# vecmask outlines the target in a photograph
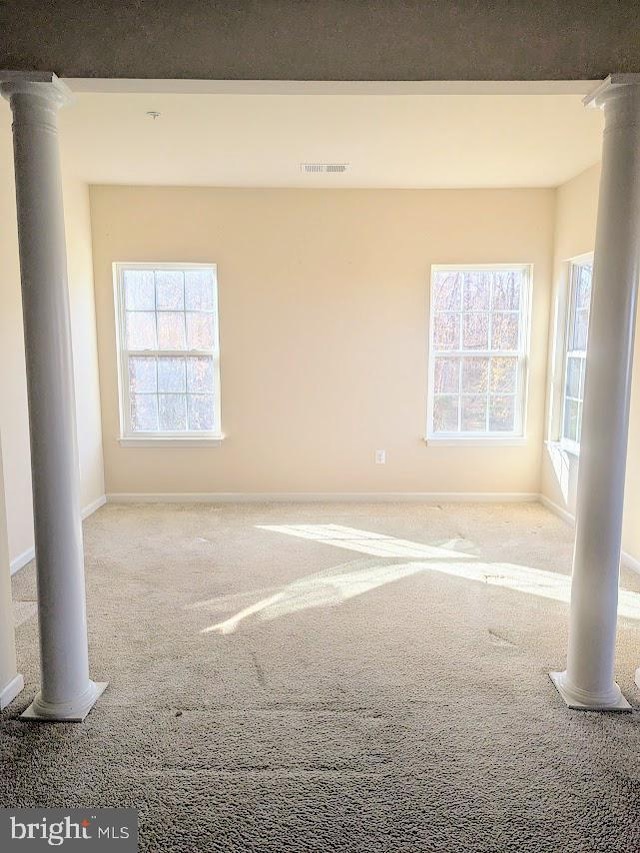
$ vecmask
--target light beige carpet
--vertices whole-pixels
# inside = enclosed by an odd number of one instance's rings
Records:
[[[391,851],[578,853],[640,850],[640,716],[568,712],[548,679],[548,671],[565,665],[568,606],[565,601],[573,532],[538,505],[272,505],[106,506],[85,523],[91,675],[111,684],[83,725],[28,725],[16,719],[38,689],[37,624],[26,603],[36,598],[32,565],[14,577],[14,594],[23,620],[16,632],[26,690],[1,717],[1,805],[134,806],[140,810],[141,851],[181,851]],[[628,699],[639,706],[632,673],[640,663],[640,577],[624,573],[625,611],[619,622],[618,679]]]

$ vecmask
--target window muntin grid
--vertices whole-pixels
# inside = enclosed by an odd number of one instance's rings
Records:
[[[565,353],[561,437],[562,442],[569,447],[578,448],[580,443],[586,367],[586,357],[591,296],[592,272],[592,264],[585,262],[572,262],[570,268],[569,281],[570,285],[568,318]]]
[[[211,265],[117,264],[116,271],[121,399],[121,429],[123,437],[210,437],[220,435],[220,397],[216,267]]]
[[[433,269],[431,295],[431,377],[428,437],[510,437],[523,435],[527,356],[527,316],[529,281],[529,266],[501,267],[437,267]]]

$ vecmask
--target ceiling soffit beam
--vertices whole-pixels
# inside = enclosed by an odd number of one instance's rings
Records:
[[[265,80],[597,80],[612,72],[640,72],[637,0],[598,2],[589,0],[494,0],[485,3],[478,0],[377,0],[373,2],[347,2],[343,0],[236,0],[232,3],[197,0],[155,0],[151,2],[126,2],[115,0],[2,0],[0,7],[0,67],[22,70],[54,70],[63,77]]]

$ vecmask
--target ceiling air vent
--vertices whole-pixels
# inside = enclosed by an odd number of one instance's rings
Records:
[[[347,171],[349,167],[349,163],[302,163],[300,167],[302,172],[310,174],[329,173],[343,173]]]

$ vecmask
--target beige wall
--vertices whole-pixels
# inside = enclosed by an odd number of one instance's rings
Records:
[[[10,558],[14,563],[33,548],[33,531],[28,420],[14,186],[9,108],[3,102],[0,112],[0,430],[2,439],[7,520]],[[82,506],[86,507],[104,495],[102,459],[100,408],[95,329],[95,319],[88,190],[87,185],[67,177],[63,180],[75,369]]]
[[[71,320],[74,355],[74,369],[77,415],[81,506],[85,509],[105,495],[102,444],[100,391],[97,344],[89,192],[88,186],[80,181],[67,178],[64,183],[65,219],[67,238]]]
[[[99,186],[90,189],[101,384],[106,487],[108,493],[261,492],[539,492],[540,480],[555,190],[259,190]],[[118,399],[112,273],[113,261],[210,261],[218,264],[221,329],[222,425],[227,438],[216,448],[123,448],[118,443]],[[425,446],[427,297],[431,263],[533,262],[534,266],[531,360],[526,445],[515,448]],[[375,449],[387,449],[387,465],[374,465]]]
[[[563,315],[559,307],[567,288],[568,262],[572,257],[594,250],[600,167],[596,165],[558,188],[555,235],[553,300],[556,310],[551,317],[551,344],[557,335],[558,314]],[[542,493],[556,505],[572,514],[575,510],[578,469],[578,459],[554,446],[554,406],[558,410],[561,404],[562,361],[560,352],[554,353],[551,345],[549,368],[550,381],[547,414],[548,436],[553,440],[545,446],[542,470]],[[640,506],[640,368],[640,337],[636,336],[635,357],[636,366],[632,390],[630,428],[625,495],[625,509],[623,535],[623,549],[636,560],[640,559],[640,532],[636,521]]]

